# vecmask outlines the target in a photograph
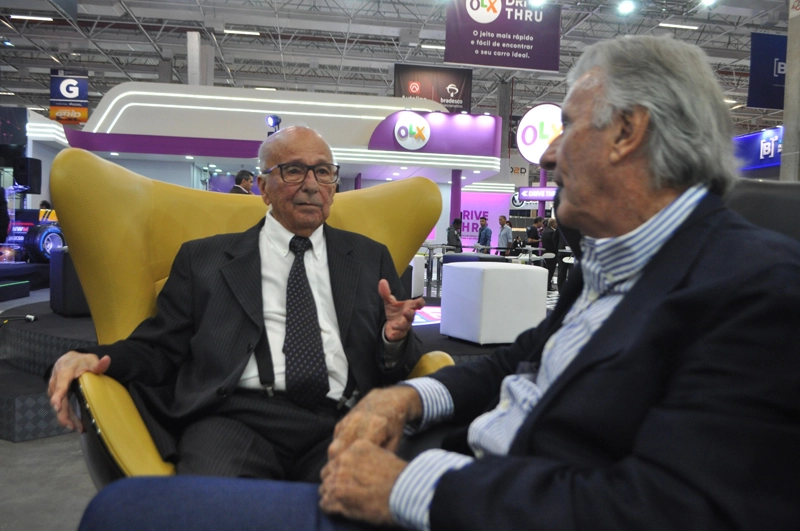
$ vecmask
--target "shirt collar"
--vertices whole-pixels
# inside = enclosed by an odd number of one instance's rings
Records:
[[[286,256],[290,252],[289,245],[291,240],[295,235],[283,226],[279,221],[275,219],[271,209],[267,212],[264,229],[269,241],[282,256]],[[312,244],[312,251],[317,259],[320,259],[324,246],[324,241],[323,226],[319,226],[312,234],[309,238]]]
[[[584,235],[581,241],[582,256],[581,266],[586,284],[600,293],[607,292],[615,286],[636,277],[674,233],[707,194],[705,185],[699,184],[688,189],[672,202],[640,226],[626,234],[611,238],[592,238]]]

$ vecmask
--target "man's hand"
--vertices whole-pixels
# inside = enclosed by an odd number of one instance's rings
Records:
[[[365,521],[375,525],[386,525],[394,523],[389,506],[389,499],[393,486],[407,464],[391,452],[367,441],[356,442],[337,457],[328,462],[321,472],[322,483],[319,489],[320,497],[320,508],[327,513],[339,514],[349,518]]]
[[[329,459],[334,460],[357,440],[365,440],[393,452],[398,448],[406,422],[418,419],[422,416],[422,403],[418,392],[410,386],[397,386],[384,389],[375,389],[365,396],[345,417],[340,420],[335,429],[333,440],[328,450]]]
[[[50,398],[50,402],[56,413],[59,424],[71,430],[77,429],[79,433],[83,431],[83,427],[69,404],[68,393],[70,385],[77,377],[86,372],[92,372],[96,374],[106,373],[111,361],[107,355],[100,359],[94,354],[85,354],[74,351],[69,351],[58,359],[54,365],[48,387],[48,394]]]
[[[416,310],[420,309],[425,306],[425,301],[421,298],[398,301],[392,294],[388,281],[384,279],[380,279],[378,287],[378,291],[385,304],[385,308],[386,322],[384,332],[386,339],[391,342],[399,341],[405,338],[412,325]]]

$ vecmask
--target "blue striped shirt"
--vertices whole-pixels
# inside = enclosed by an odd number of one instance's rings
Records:
[[[496,408],[476,418],[469,427],[468,442],[478,459],[487,454],[507,455],[519,428],[543,395],[607,319],[640,277],[643,269],[708,192],[703,185],[698,185],[689,189],[650,219],[632,231],[619,237],[598,239],[584,236],[581,242],[582,256],[581,261],[584,283],[582,292],[565,317],[561,328],[549,338],[543,350],[540,368],[536,373],[520,373],[505,377],[501,385],[500,400]],[[445,473],[469,465],[474,458],[441,450],[428,450],[412,460],[397,480],[390,495],[390,509],[396,521],[405,527],[426,531],[430,529],[429,510],[439,478]],[[404,383],[415,388],[422,398],[423,414],[419,429],[449,419],[454,409],[452,398],[445,386],[433,378],[419,378]]]

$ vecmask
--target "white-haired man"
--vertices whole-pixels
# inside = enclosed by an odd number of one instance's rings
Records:
[[[800,304],[800,243],[754,226],[725,208],[720,197],[735,179],[731,120],[705,55],[695,46],[664,38],[636,37],[601,42],[587,48],[569,75],[570,89],[563,106],[564,133],[551,144],[541,161],[560,187],[559,223],[579,230],[581,256],[551,316],[493,354],[395,387],[373,391],[338,424],[319,491],[321,511],[311,529],[354,529],[362,522],[435,530],[537,529],[578,530],[795,529],[800,518],[800,332],[795,315]],[[405,427],[420,430],[445,421],[464,426],[445,437],[442,449],[426,450],[408,462],[395,455]],[[260,481],[245,490],[285,504],[293,497],[310,509],[314,487]],[[212,481],[160,486],[191,502],[232,503]],[[295,522],[286,511],[269,504],[242,511],[240,527],[267,517],[274,523]],[[87,522],[123,497],[157,486],[146,480],[111,493],[87,514]],[[181,511],[167,512],[149,521],[168,521]],[[345,515],[344,523],[328,515]]]

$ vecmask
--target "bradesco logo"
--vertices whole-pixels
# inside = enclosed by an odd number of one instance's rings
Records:
[[[497,19],[501,10],[501,0],[466,0],[466,5],[469,16],[475,21],[482,24],[490,23]]]
[[[407,111],[398,113],[394,131],[395,138],[402,147],[409,150],[416,150],[420,149],[426,145],[430,137],[430,127],[427,121],[421,116],[413,112]]]
[[[541,157],[549,145],[562,131],[561,110],[559,106],[552,104],[542,104],[534,107],[522,117],[517,128],[517,147],[521,156],[531,163],[538,164]]]

